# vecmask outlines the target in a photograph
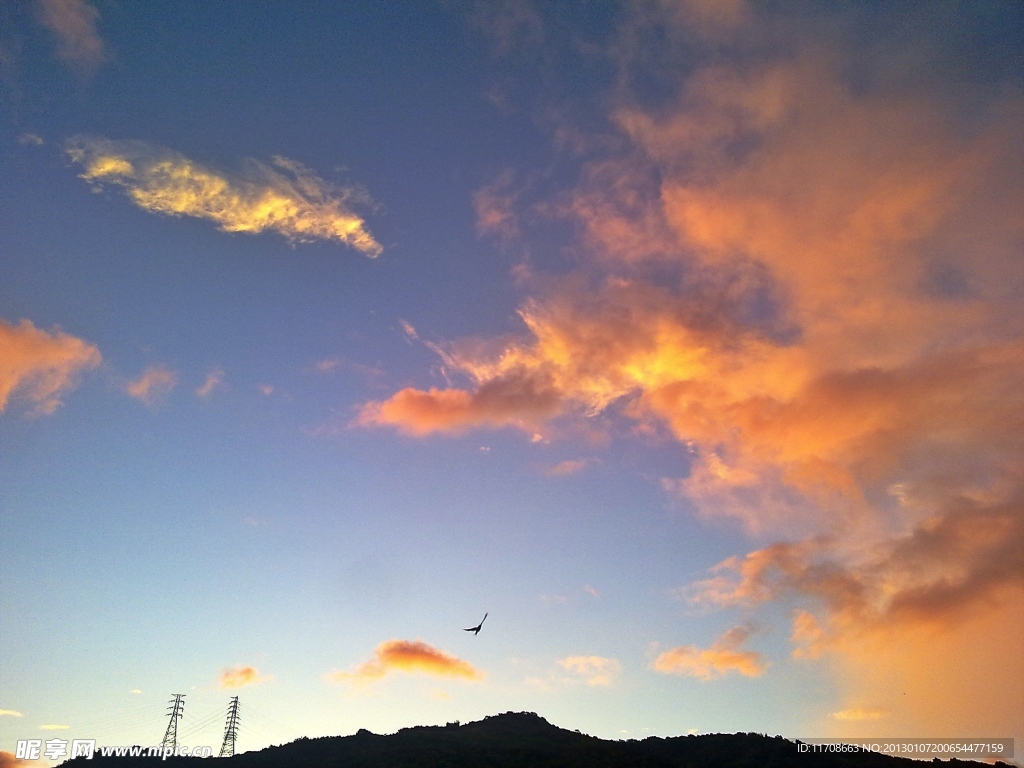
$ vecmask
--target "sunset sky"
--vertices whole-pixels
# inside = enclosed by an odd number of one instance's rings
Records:
[[[23,738],[96,738],[105,744],[159,744],[172,694],[186,694],[181,743],[219,746],[229,697],[241,697],[240,751],[312,736],[472,720],[505,711],[535,711],[557,725],[610,739],[750,730],[793,737],[1014,737],[1024,746],[1024,5],[1011,2],[518,2],[128,2],[124,0],[10,0],[0,3],[0,761]]]

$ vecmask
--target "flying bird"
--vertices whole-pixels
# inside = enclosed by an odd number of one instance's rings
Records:
[[[485,612],[484,616],[480,623],[474,627],[470,628],[465,628],[464,631],[471,632],[475,635],[479,634],[483,624],[489,614]]]

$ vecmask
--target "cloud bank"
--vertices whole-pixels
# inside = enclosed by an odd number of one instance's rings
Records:
[[[215,222],[222,231],[254,233],[275,231],[293,242],[331,241],[350,246],[371,257],[379,255],[383,249],[365,227],[365,221],[352,210],[352,205],[367,202],[364,194],[355,189],[330,185],[300,164],[278,156],[269,165],[250,159],[239,173],[231,173],[207,167],[171,150],[141,141],[119,141],[96,137],[78,136],[66,142],[66,153],[71,161],[83,167],[82,178],[98,187],[111,186],[121,188],[138,207],[156,213],[200,218]]]
[[[887,674],[921,695],[886,705],[890,727],[926,730],[947,722],[984,725],[1021,712],[1011,693],[1024,685],[1024,670],[995,627],[1021,637],[1024,582],[1024,273],[1021,263],[1024,199],[1024,102],[1017,82],[988,87],[981,74],[967,71],[939,28],[858,49],[850,19],[759,13],[755,3],[634,5],[610,55],[620,67],[608,115],[609,133],[586,143],[575,185],[545,201],[544,210],[575,227],[577,268],[540,284],[520,307],[521,331],[505,338],[460,340],[437,348],[447,372],[464,378],[448,388],[408,388],[364,405],[356,422],[422,436],[503,427],[534,433],[557,425],[617,422],[678,441],[692,458],[661,483],[706,518],[731,520],[769,545],[727,560],[683,594],[707,608],[786,611],[794,657],[808,663],[831,653],[847,666],[851,700],[874,700]],[[684,645],[659,657],[659,670],[708,678],[726,672],[761,673],[763,661],[723,641],[707,649]],[[989,704],[960,686],[930,687],[927,667],[907,661],[910,647],[925,653],[934,667],[962,665],[995,685]],[[482,229],[504,239],[515,236],[519,199],[487,188],[476,199]],[[657,100],[637,85],[655,79],[666,87]]]

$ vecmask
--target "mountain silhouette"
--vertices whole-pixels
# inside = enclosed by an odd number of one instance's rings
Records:
[[[799,753],[797,743],[783,738],[751,733],[701,735],[621,741],[605,740],[557,727],[535,713],[509,712],[469,723],[405,728],[392,735],[377,735],[363,729],[347,737],[302,738],[287,744],[228,757],[230,768],[474,768],[786,768],[921,768],[921,761],[870,753],[825,754]],[[97,754],[91,761],[81,757],[63,764],[77,768],[128,768],[165,766],[169,768],[209,768],[210,758],[102,757]],[[980,768],[984,763],[954,759],[929,763],[947,768]],[[995,765],[1013,768],[1002,762]]]

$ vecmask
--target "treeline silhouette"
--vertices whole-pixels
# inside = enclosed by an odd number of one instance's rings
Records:
[[[870,753],[800,753],[796,742],[754,733],[717,734],[621,741],[605,740],[556,727],[537,714],[508,712],[476,722],[406,728],[391,735],[378,735],[362,729],[350,737],[299,738],[291,743],[223,758],[233,768],[756,768],[922,768],[922,761]],[[74,768],[155,768],[159,764],[171,768],[200,768],[209,758],[102,757],[97,754],[91,761],[81,757],[63,763]],[[928,762],[947,768],[979,768],[980,762],[953,759]]]

